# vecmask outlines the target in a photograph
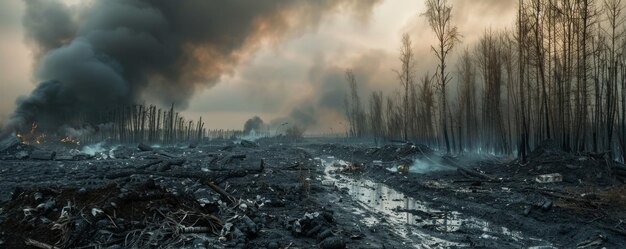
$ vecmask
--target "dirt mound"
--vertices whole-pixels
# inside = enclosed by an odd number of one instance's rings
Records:
[[[568,153],[562,150],[559,144],[555,141],[550,139],[551,140],[545,140],[538,145],[530,154],[529,152],[528,158],[533,159],[538,159],[548,157],[557,157],[566,156],[569,154]]]
[[[608,153],[567,152],[562,150],[557,142],[553,140],[547,140],[543,142],[534,150],[529,154],[528,159],[527,167],[522,167],[521,171],[526,174],[540,176],[538,175],[552,174],[557,173],[563,175],[563,182],[574,183],[584,183],[598,185],[611,185],[619,181],[626,180],[613,172],[622,170],[622,168],[626,169],[622,164],[611,159]]]
[[[4,205],[5,209],[0,216],[3,220],[0,224],[0,229],[3,233],[6,248],[31,248],[26,245],[39,247],[47,245],[51,248],[73,248],[87,246],[104,246],[117,245],[125,247],[142,248],[157,246],[164,247],[176,247],[185,244],[184,234],[200,229],[207,233],[218,233],[221,227],[221,220],[215,214],[219,208],[214,205],[201,205],[191,196],[176,196],[155,185],[151,180],[129,189],[121,188],[115,185],[86,190],[73,188],[62,189],[48,188],[16,189],[10,202]]]

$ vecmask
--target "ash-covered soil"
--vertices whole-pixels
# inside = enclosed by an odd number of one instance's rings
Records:
[[[626,201],[622,180],[623,166],[609,160],[602,154],[570,154],[554,150],[548,144],[533,153],[527,164],[496,156],[471,156],[445,157],[425,146],[399,143],[380,146],[339,139],[309,139],[296,141],[264,139],[257,141],[217,141],[169,146],[123,145],[102,144],[85,146],[58,144],[31,146],[4,140],[0,148],[0,225],[0,248],[530,248],[626,248],[624,225]],[[535,179],[539,174],[562,173],[562,182],[538,183]]]

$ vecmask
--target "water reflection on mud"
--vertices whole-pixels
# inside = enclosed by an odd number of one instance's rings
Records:
[[[347,166],[348,162],[330,157],[318,158],[325,170],[325,181],[330,182],[340,189],[346,190],[352,199],[360,203],[365,211],[381,215],[384,217],[384,222],[388,222],[392,227],[397,228],[395,232],[411,241],[429,241],[440,246],[468,246],[461,243],[453,242],[436,237],[432,234],[443,234],[445,238],[445,233],[452,233],[461,230],[472,230],[481,233],[481,239],[489,239],[496,240],[500,238],[521,242],[526,240],[541,241],[537,239],[525,238],[521,232],[512,231],[505,227],[495,226],[486,221],[473,217],[467,217],[457,211],[451,210],[441,207],[437,209],[429,208],[426,202],[409,197],[395,190],[384,184],[361,178],[354,178],[335,173],[342,168]],[[363,219],[372,226],[383,221],[372,217],[367,217]],[[416,246],[418,248],[429,248],[423,245]]]

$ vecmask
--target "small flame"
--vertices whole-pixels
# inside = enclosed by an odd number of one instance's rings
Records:
[[[75,139],[70,136],[67,136],[60,140],[60,141],[64,143],[70,143],[78,145],[80,145],[80,141],[79,141]]]
[[[24,144],[41,144],[44,140],[46,136],[44,133],[38,134],[37,135],[36,130],[38,126],[36,122],[31,123],[31,128],[29,132],[30,133],[24,134],[20,132],[16,132],[16,137]]]
[[[30,133],[33,134],[35,133],[36,129],[38,126],[36,122],[33,122],[31,126],[31,128]]]

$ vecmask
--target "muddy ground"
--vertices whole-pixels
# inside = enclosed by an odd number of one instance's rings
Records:
[[[0,154],[0,248],[418,248],[626,248],[626,211],[626,199],[622,180],[623,165],[607,160],[603,154],[570,154],[555,150],[548,144],[536,150],[526,165],[509,158],[481,155],[447,157],[425,146],[401,143],[379,145],[342,139],[308,139],[297,141],[263,139],[255,142],[228,140],[170,146],[111,145],[106,143],[88,146],[55,144],[33,146],[4,142]],[[550,173],[562,173],[562,180],[554,183],[537,183],[536,176]]]

